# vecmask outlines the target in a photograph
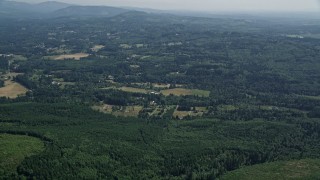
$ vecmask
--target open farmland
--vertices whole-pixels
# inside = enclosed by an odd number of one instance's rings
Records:
[[[144,93],[145,94],[149,92],[148,90],[143,89],[139,88],[127,87],[122,87],[118,89],[126,92],[137,93]]]
[[[203,90],[195,89],[191,89],[179,88],[175,88],[173,89],[169,89],[163,90],[160,92],[166,96],[168,96],[172,94],[172,95],[181,96],[192,95],[204,97],[209,97],[210,93],[211,92]]]
[[[0,89],[0,97],[5,97],[12,98],[10,99],[16,98],[21,95],[25,95],[28,90],[28,89],[23,86],[20,84],[16,82],[10,80],[6,80],[8,81],[5,81],[5,86],[1,88]]]
[[[99,51],[105,47],[104,45],[96,45],[92,48],[91,49],[92,51],[97,52]]]
[[[66,60],[71,59],[76,60],[80,60],[81,58],[85,58],[89,56],[89,54],[85,53],[77,53],[73,54],[68,54],[53,56],[48,56],[44,57],[44,59],[55,60]]]

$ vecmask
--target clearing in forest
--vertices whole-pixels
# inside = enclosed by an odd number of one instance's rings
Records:
[[[118,89],[126,92],[135,93],[141,93],[145,94],[149,93],[149,91],[144,89],[129,87],[122,87]]]
[[[92,48],[91,49],[92,51],[97,52],[99,51],[105,47],[104,45],[96,45]]]
[[[83,53],[77,53],[75,54],[68,54],[53,56],[49,56],[45,57],[45,59],[56,60],[65,60],[69,59],[80,60],[81,58],[85,58],[89,56],[91,54]]]
[[[173,88],[175,89],[170,89],[162,90],[161,93],[166,96],[168,96],[172,94],[173,95],[179,96],[192,95],[204,97],[209,97],[210,93],[210,91],[201,90],[197,89],[193,89],[177,88]]]
[[[111,114],[116,116],[131,117],[138,117],[138,116],[140,112],[143,108],[142,106],[118,106],[106,104],[102,104],[104,105],[93,106],[92,108],[99,111],[107,114]]]
[[[152,83],[153,87],[158,88],[170,88],[170,84],[158,83]]]
[[[179,111],[178,109],[178,105],[174,112],[172,116],[175,118],[184,119],[184,118],[189,116],[192,117],[199,117],[203,116],[204,113],[207,112],[207,108],[205,107],[195,107],[195,109],[194,110],[186,111]]]
[[[234,171],[229,172],[220,179],[235,179],[244,180],[248,179],[253,180],[258,180],[281,179],[319,179],[320,175],[320,159],[305,159],[301,160],[282,161],[267,163],[244,167]]]
[[[27,157],[40,153],[44,148],[44,143],[39,139],[34,137],[18,135],[2,134],[0,134],[0,172],[12,173],[16,171],[18,165]]]
[[[16,82],[10,80],[6,80],[8,81],[5,81],[5,86],[1,88],[0,89],[0,97],[7,97],[12,99],[16,98],[21,95],[25,95],[28,90],[28,89],[23,86],[20,84]]]

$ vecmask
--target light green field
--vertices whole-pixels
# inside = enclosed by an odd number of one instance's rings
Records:
[[[41,152],[44,148],[44,144],[40,139],[32,137],[19,135],[0,134],[0,177],[5,174],[4,173],[4,172],[9,173],[11,173],[15,171],[18,165],[22,162],[24,158],[34,155]]]
[[[149,91],[145,89],[140,88],[128,87],[120,87],[110,86],[112,87],[102,88],[100,89],[115,89],[120,90],[125,92],[136,93],[141,93],[145,94],[149,93]]]
[[[251,166],[245,167],[228,173],[220,178],[223,180],[273,180],[271,179],[278,180],[288,180],[292,179],[301,180],[307,180],[320,179],[320,160],[316,159],[317,160],[305,159],[304,160],[282,161]]]
[[[137,93],[146,93],[144,94],[148,93],[148,91],[144,89],[129,87],[122,87],[118,89],[126,92]]]
[[[191,95],[199,96],[204,97],[209,97],[210,93],[210,91],[201,90],[197,89],[193,89],[177,88],[173,88],[175,89],[170,89],[162,90],[161,93],[166,96],[169,96],[170,94],[178,96]]]
[[[21,55],[14,55],[13,58],[14,61],[26,61],[27,59],[27,58]]]
[[[305,96],[300,96],[306,98],[307,99],[316,100],[320,100],[320,96],[309,96],[303,95]]]

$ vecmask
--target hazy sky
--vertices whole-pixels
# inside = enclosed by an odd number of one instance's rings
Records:
[[[99,5],[120,6],[124,6],[145,7],[157,9],[182,10],[210,11],[262,11],[260,10],[269,11],[319,11],[320,0],[55,0],[58,1],[75,4],[90,5]],[[21,0],[19,1],[32,2],[42,2],[46,0]]]

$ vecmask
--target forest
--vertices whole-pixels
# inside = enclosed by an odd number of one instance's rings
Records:
[[[282,168],[282,173],[286,173],[289,162],[313,166],[307,177],[300,173],[298,178],[319,179],[320,157],[320,47],[319,35],[320,21],[316,19],[276,19],[264,17],[192,17],[129,11],[110,17],[61,17],[49,19],[0,19],[0,179],[235,179],[237,174],[260,173],[264,167],[271,171],[266,177]],[[273,164],[280,169],[271,168]]]

